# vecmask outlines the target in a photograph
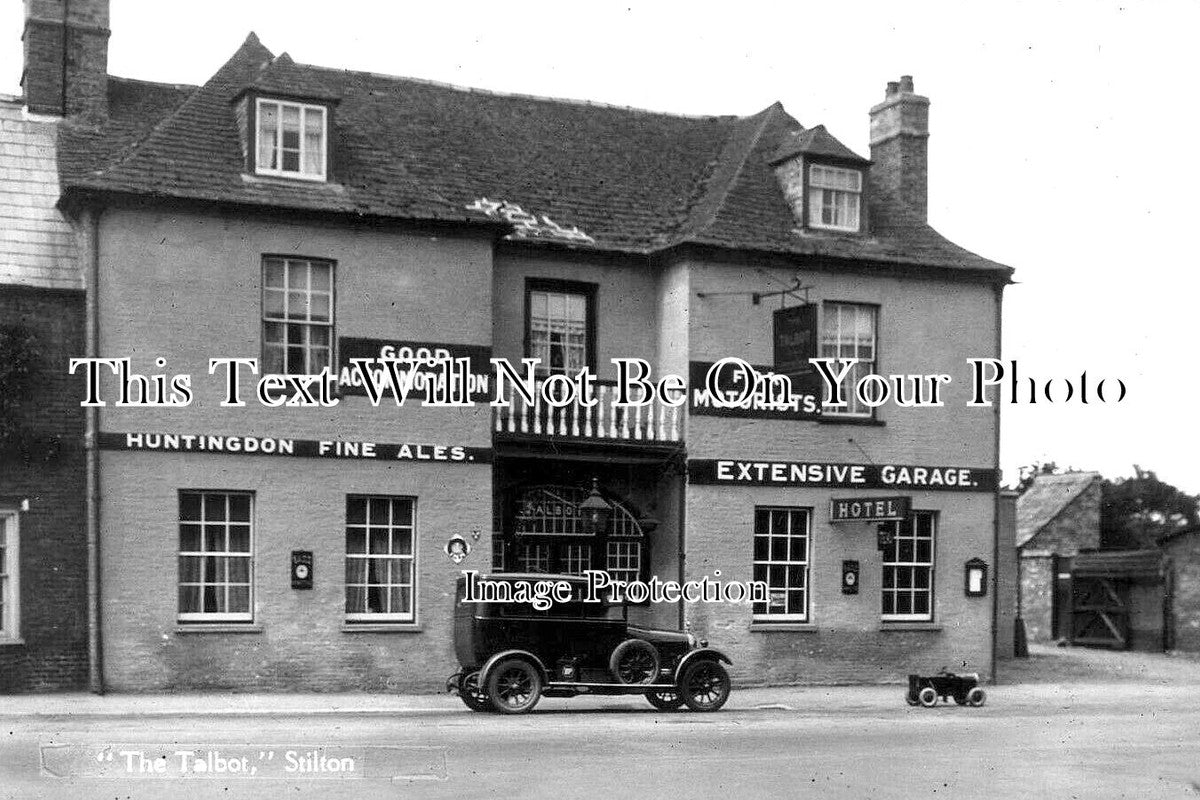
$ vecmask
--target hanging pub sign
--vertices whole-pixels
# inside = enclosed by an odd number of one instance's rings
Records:
[[[792,376],[795,383],[818,377],[810,359],[817,357],[817,307],[814,303],[776,310],[773,320],[774,370],[778,373]]]
[[[868,521],[903,521],[911,512],[911,496],[891,496],[889,497],[859,498],[833,498],[830,502],[830,522],[834,523]]]

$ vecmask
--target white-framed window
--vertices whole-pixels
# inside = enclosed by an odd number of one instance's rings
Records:
[[[253,494],[249,492],[186,490],[179,493],[178,615],[180,622],[251,622],[253,617],[252,520]]]
[[[872,416],[873,409],[859,401],[854,388],[860,379],[875,370],[877,342],[877,308],[871,305],[831,302],[826,302],[823,307],[819,357],[837,359],[832,366],[833,373],[840,374],[844,360],[858,359],[858,363],[849,370],[843,382],[843,396],[848,405],[840,407],[824,407],[823,414],[866,418]]]
[[[615,581],[633,582],[641,579],[641,571],[642,541],[637,539],[610,539],[607,544],[607,557],[606,570],[610,577]]]
[[[561,563],[564,574],[582,575],[584,571],[591,569],[591,545],[585,544],[567,544],[561,550]]]
[[[537,371],[541,374],[565,373],[572,376],[588,365],[589,298],[587,294],[577,292],[536,289],[530,290],[529,301],[530,305],[528,327],[529,357],[540,359]]]
[[[256,101],[256,173],[323,181],[327,175],[328,131],[326,108],[322,106],[260,98]]]
[[[546,573],[550,571],[551,548],[549,544],[541,543],[525,543],[520,545],[518,556],[518,571],[529,573]]]
[[[756,507],[754,520],[753,571],[754,580],[764,582],[768,588],[767,601],[753,604],[753,620],[769,622],[807,622],[809,615],[808,581],[810,561],[810,531],[811,509],[783,507]]]
[[[334,264],[327,261],[309,259],[268,256],[263,258],[262,308],[263,322],[263,372],[273,374],[314,375],[331,366],[334,331]]]
[[[415,622],[416,572],[416,498],[403,496],[348,496],[346,506],[346,617],[348,621],[369,622]]]
[[[0,509],[0,641],[20,641],[20,582],[19,557],[20,541],[18,512],[11,509]]]
[[[882,619],[886,621],[932,621],[934,581],[934,547],[937,521],[935,512],[914,511],[905,521],[891,523],[894,535],[892,544],[883,550],[882,583]]]
[[[852,232],[860,230],[860,212],[862,192],[862,171],[815,164],[809,167],[809,223],[810,227]]]

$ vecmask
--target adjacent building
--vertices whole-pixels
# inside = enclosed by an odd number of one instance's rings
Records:
[[[1020,581],[1019,588],[1019,614],[1025,625],[1029,641],[1046,641],[1069,638],[1071,634],[1071,559],[1080,553],[1099,549],[1102,478],[1097,472],[1070,472],[1062,474],[1039,474],[1017,501],[1017,545]]]
[[[954,246],[926,223],[928,102],[905,76],[870,111],[870,159],[774,105],[750,117],[688,117],[581,102],[490,93],[409,79],[304,65],[268,50],[253,34],[202,87],[178,87],[108,78],[101,48],[85,48],[73,63],[83,108],[59,133],[60,204],[73,223],[95,329],[88,356],[128,360],[128,375],[102,370],[104,406],[93,408],[87,439],[99,493],[89,511],[102,586],[94,629],[106,687],[124,691],[199,688],[434,690],[452,669],[452,586],[462,568],[548,573],[604,569],[617,579],[764,581],[769,591],[757,604],[646,604],[632,610],[646,624],[685,626],[729,652],[741,682],[891,681],[946,665],[993,674],[1000,511],[997,480],[999,407],[969,407],[969,358],[999,356],[1001,296],[1012,270]],[[424,354],[458,357],[491,383],[474,385],[479,402],[449,409],[371,401],[354,359]],[[819,408],[809,358],[857,359],[852,375],[948,373],[940,407],[911,409],[852,396],[844,406]],[[597,403],[556,408],[542,399],[493,408],[490,359],[538,358],[538,388],[589,367],[598,374]],[[729,356],[788,377],[789,395],[774,405],[760,395],[723,409],[703,387],[709,365]],[[643,358],[655,378],[672,373],[690,380],[684,403],[615,404],[616,358]],[[286,404],[318,393],[302,377],[256,398],[253,384],[264,372],[305,377],[330,368],[336,406]],[[259,375],[240,365],[243,405],[229,404],[226,368],[211,359],[255,359]],[[105,2],[78,0],[71,11],[106,19]],[[471,550],[460,563],[446,552],[454,535]],[[607,513],[584,515],[598,497]],[[714,388],[740,394],[732,378]]]

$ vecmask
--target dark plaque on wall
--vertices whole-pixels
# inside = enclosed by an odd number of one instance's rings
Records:
[[[801,394],[819,394],[817,390],[821,388],[819,376],[809,359],[818,357],[818,316],[816,303],[775,310],[773,324],[774,372],[791,376],[795,392]]]
[[[844,560],[842,563],[842,574],[841,589],[843,594],[858,594],[859,588],[860,566],[860,562],[856,560]]]
[[[313,589],[313,551],[291,551],[291,588],[296,589]]]

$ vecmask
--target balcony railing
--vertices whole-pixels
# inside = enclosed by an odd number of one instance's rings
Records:
[[[682,412],[680,407],[670,407],[657,401],[645,406],[618,407],[616,386],[598,383],[595,388],[596,405],[585,407],[578,403],[556,408],[543,401],[539,390],[533,403],[526,403],[516,392],[509,407],[493,407],[493,429],[495,433],[537,437],[574,438],[597,441],[614,441],[679,442],[682,437]]]

